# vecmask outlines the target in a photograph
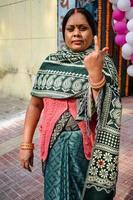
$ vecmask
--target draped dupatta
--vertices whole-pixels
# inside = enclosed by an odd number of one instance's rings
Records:
[[[85,52],[75,53],[67,48],[62,49],[62,50],[48,56],[40,68],[37,74],[35,83],[31,93],[32,95],[40,97],[48,97],[56,99],[76,98],[78,111],[77,120],[85,120],[91,123],[94,114],[97,113],[97,125],[95,131],[96,136],[91,159],[89,163],[85,184],[84,191],[88,188],[95,187],[97,191],[104,190],[108,193],[115,190],[118,172],[118,164],[119,148],[120,132],[121,106],[117,82],[117,72],[113,63],[109,56],[105,56],[105,59],[103,68],[103,72],[106,78],[106,84],[101,90],[95,104],[93,99],[91,89],[88,80],[88,74],[84,66],[83,60],[86,55],[93,51],[93,48],[88,48]]]

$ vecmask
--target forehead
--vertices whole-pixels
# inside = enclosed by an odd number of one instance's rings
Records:
[[[74,13],[76,14],[71,15],[68,20],[66,24],[67,25],[72,25],[85,24],[89,25],[89,24],[86,18],[83,14],[79,13]]]

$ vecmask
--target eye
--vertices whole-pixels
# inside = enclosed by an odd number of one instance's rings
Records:
[[[82,26],[78,29],[80,29],[80,31],[84,31],[88,30],[88,27],[84,26]]]
[[[74,28],[70,27],[66,27],[66,30],[70,32],[73,32]]]

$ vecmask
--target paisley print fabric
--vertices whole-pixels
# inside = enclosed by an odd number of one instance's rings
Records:
[[[31,94],[35,96],[42,97],[49,97],[55,99],[76,98],[77,102],[78,115],[77,118],[79,120],[86,120],[90,121],[95,111],[97,114],[97,124],[95,132],[96,136],[95,143],[93,150],[92,157],[88,165],[87,171],[86,178],[84,182],[84,191],[83,196],[85,195],[87,190],[92,188],[93,191],[94,187],[96,191],[104,191],[108,194],[111,194],[112,191],[115,191],[118,173],[118,166],[119,148],[120,134],[121,106],[119,92],[117,81],[117,72],[115,67],[112,61],[109,56],[105,56],[105,59],[103,68],[103,72],[106,78],[106,84],[101,90],[97,99],[96,105],[93,100],[90,86],[88,80],[88,74],[84,66],[83,60],[86,55],[93,51],[93,48],[88,48],[85,52],[75,53],[68,48],[64,48],[64,49],[48,56],[40,68],[37,74],[35,83]]]

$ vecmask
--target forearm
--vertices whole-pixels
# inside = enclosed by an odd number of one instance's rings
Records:
[[[95,36],[94,39],[94,51],[89,54],[86,57],[85,55],[84,62],[85,68],[87,69],[89,76],[89,80],[90,86],[92,89],[93,97],[96,103],[96,99],[100,90],[103,86],[105,83],[105,77],[104,77],[102,72],[104,63],[104,59],[107,51],[108,51],[108,47],[104,47],[101,51],[100,48],[100,47],[97,36]]]
[[[40,116],[43,108],[42,104],[40,107],[40,105],[36,105],[31,103],[28,107],[26,114],[24,126],[24,132],[22,140],[23,143],[32,143],[34,133],[37,125],[40,118]]]
[[[95,102],[96,103],[98,95],[99,95],[100,90],[101,89],[97,90],[92,89],[92,92],[93,98]]]
[[[101,80],[103,76],[102,72],[101,72],[97,74],[96,73],[94,74],[90,74],[89,78],[89,82],[90,81],[93,83],[97,83]],[[101,89],[102,88],[98,88],[96,89],[92,88],[92,92],[93,98],[96,104],[97,98],[98,96]],[[91,87],[91,84],[90,85]]]

